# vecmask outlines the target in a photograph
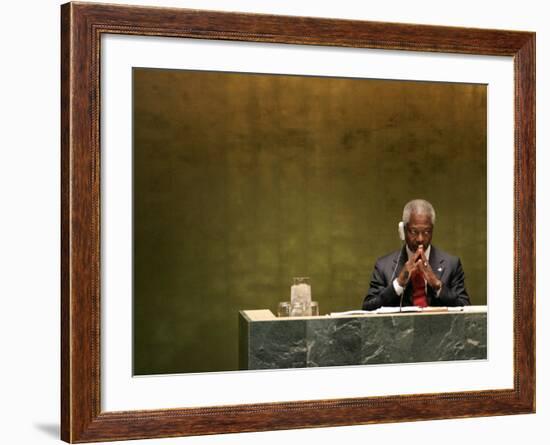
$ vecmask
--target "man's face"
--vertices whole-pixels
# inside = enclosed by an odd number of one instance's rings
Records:
[[[431,242],[433,231],[433,225],[430,216],[412,213],[409,222],[405,226],[405,238],[408,248],[415,253],[421,244],[425,252]]]

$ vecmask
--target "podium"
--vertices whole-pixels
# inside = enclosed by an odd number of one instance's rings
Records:
[[[424,312],[338,316],[294,317],[276,318],[270,310],[244,310],[239,312],[239,368],[243,370],[262,369],[274,369],[425,362],[464,360],[481,360],[487,358],[487,306],[469,306],[458,312],[442,309]]]

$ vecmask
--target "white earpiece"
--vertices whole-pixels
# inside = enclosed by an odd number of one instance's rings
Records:
[[[405,241],[405,239],[404,224],[402,220],[398,225],[398,231],[399,237],[401,241]]]

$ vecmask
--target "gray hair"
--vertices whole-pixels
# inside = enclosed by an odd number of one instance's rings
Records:
[[[435,224],[436,218],[436,214],[432,204],[425,200],[421,199],[416,199],[408,202],[405,206],[403,212],[403,220],[404,224],[408,224],[410,220],[411,214],[426,215],[430,217],[432,224],[436,225]]]

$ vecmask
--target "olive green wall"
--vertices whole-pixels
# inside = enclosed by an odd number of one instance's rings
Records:
[[[140,69],[134,71],[134,373],[145,374],[234,370],[238,368],[238,310],[268,308],[275,312],[278,301],[288,300],[292,276],[311,276],[313,298],[319,301],[322,313],[360,308],[376,258],[400,247],[396,228],[406,201],[419,197],[432,201],[438,215],[432,244],[461,257],[472,304],[486,304],[486,85],[481,85]]]

